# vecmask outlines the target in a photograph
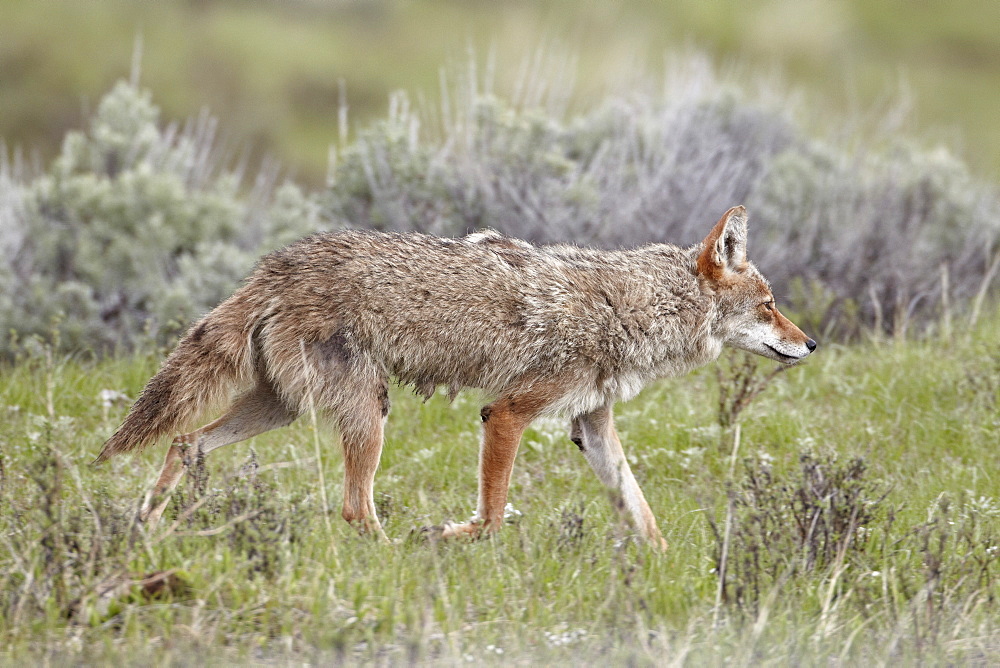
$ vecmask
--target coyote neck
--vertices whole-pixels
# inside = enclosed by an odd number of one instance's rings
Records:
[[[655,245],[631,251],[637,256],[649,255],[648,262],[639,262],[637,257],[631,257],[627,267],[644,266],[648,271],[645,287],[636,286],[635,276],[608,276],[605,291],[619,293],[608,302],[613,314],[606,335],[604,360],[614,362],[608,365],[610,389],[621,386],[615,394],[617,398],[627,399],[637,393],[634,382],[627,382],[634,376],[640,376],[643,384],[659,378],[682,375],[717,358],[722,348],[721,339],[712,333],[716,308],[712,295],[703,291],[695,269],[695,249],[682,250],[668,245]]]

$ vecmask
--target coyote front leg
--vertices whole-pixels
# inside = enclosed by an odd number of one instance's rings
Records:
[[[661,534],[651,510],[630,468],[614,426],[612,408],[609,404],[593,412],[576,417],[572,422],[571,438],[578,446],[602,482],[618,494],[622,507],[645,539],[658,549],[665,549],[667,545]]]
[[[484,533],[488,534],[495,533],[501,527],[513,465],[523,432],[539,412],[537,399],[533,397],[525,397],[518,399],[502,399],[483,408],[481,414],[483,422],[483,438],[480,452],[479,471],[479,496],[476,519],[467,523],[446,525],[441,536],[447,538],[465,535],[476,537]]]

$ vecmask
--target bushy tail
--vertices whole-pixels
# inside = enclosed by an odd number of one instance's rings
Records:
[[[94,464],[100,463],[115,455],[141,450],[163,436],[173,434],[195,418],[210,405],[223,401],[236,386],[244,386],[252,380],[254,367],[251,338],[254,326],[250,305],[241,290],[221,304],[191,328],[167,359],[160,370],[147,384],[120,427],[104,445]]]

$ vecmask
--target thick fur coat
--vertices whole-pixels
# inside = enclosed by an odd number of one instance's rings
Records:
[[[139,397],[121,428],[107,442],[97,461],[143,447],[186,426],[208,406],[226,401],[234,390],[244,393],[227,415],[202,429],[174,439],[177,446],[195,445],[208,450],[288,422],[312,407],[330,415],[340,429],[350,470],[352,448],[365,451],[361,477],[373,476],[381,445],[381,422],[389,412],[388,383],[394,378],[428,397],[441,385],[453,396],[462,388],[479,388],[494,400],[483,412],[485,428],[480,477],[480,513],[496,514],[482,494],[489,452],[502,447],[515,452],[522,429],[540,414],[562,414],[574,419],[574,432],[591,433],[598,449],[616,440],[610,411],[615,401],[630,399],[654,378],[681,375],[716,358],[726,343],[787,363],[807,356],[816,345],[774,308],[769,286],[745,256],[746,216],[741,206],[724,215],[703,243],[686,249],[660,243],[630,250],[604,251],[562,245],[538,247],[488,231],[457,239],[357,231],[317,234],[264,257],[240,289],[192,327]],[[376,523],[373,507],[348,512],[348,504],[370,506],[368,498],[348,500],[345,490],[345,518]],[[505,500],[509,467],[504,457],[498,474]],[[357,483],[359,496],[371,496],[370,481]],[[640,493],[633,515],[649,512]],[[623,457],[612,456],[620,478]]]

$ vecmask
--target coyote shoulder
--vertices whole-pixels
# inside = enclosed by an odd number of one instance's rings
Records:
[[[288,423],[313,407],[329,416],[339,430],[345,461],[343,517],[363,530],[382,534],[373,503],[373,481],[382,447],[384,421],[389,412],[388,383],[394,378],[427,397],[442,385],[453,395],[463,388],[480,388],[493,400],[482,409],[483,433],[480,457],[478,515],[472,522],[444,526],[444,536],[493,532],[500,527],[514,459],[523,430],[538,416],[558,414],[571,418],[571,436],[604,483],[618,490],[632,521],[645,538],[661,546],[660,532],[625,457],[612,420],[613,403],[629,399],[655,378],[682,374],[716,359],[726,344],[785,363],[795,363],[810,354],[817,344],[777,311],[767,282],[745,256],[747,219],[744,207],[733,207],[721,218],[702,243],[686,249],[660,243],[628,250],[606,251],[560,245],[537,247],[487,231],[452,240],[424,235],[351,231],[313,235],[264,257],[239,290],[191,327],[143,391],[116,433],[108,440],[96,461],[142,448],[189,425],[209,406],[235,398],[225,415],[199,429],[174,437],[160,476],[143,503],[140,518],[155,525],[187,467],[193,447],[202,454]]]

